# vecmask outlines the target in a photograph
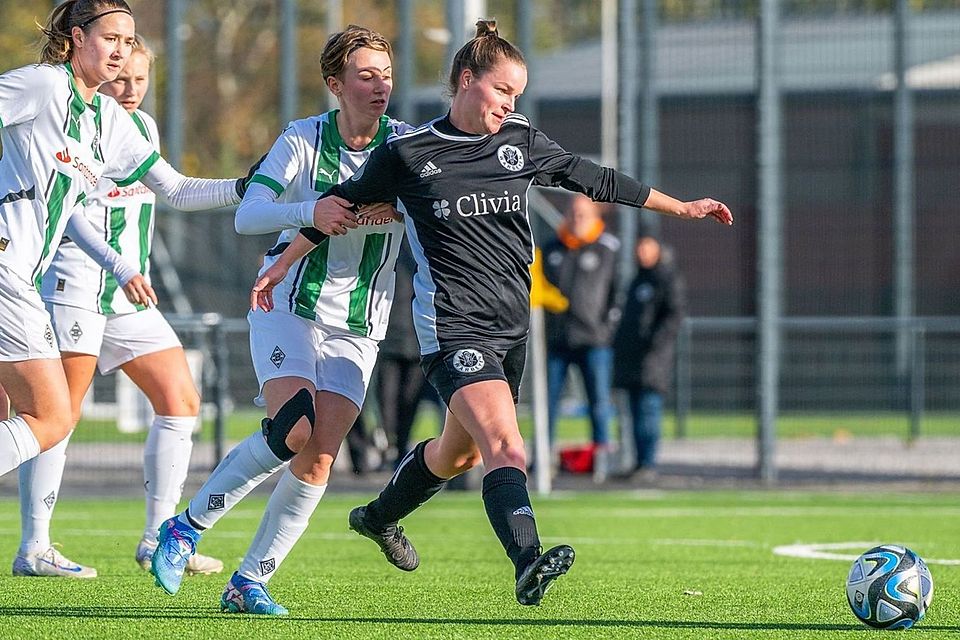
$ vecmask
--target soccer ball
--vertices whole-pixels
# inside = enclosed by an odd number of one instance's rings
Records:
[[[890,545],[881,545],[865,552],[853,562],[846,583],[846,591],[848,602],[855,616],[866,625],[881,629],[908,629],[923,618],[931,602],[933,594],[933,584],[932,577],[925,563],[916,553],[902,546]]]

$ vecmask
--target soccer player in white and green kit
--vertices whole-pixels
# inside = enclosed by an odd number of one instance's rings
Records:
[[[37,289],[40,277],[49,264],[69,222],[80,223],[83,217],[72,215],[88,193],[93,191],[103,175],[126,187],[140,178],[149,184],[162,161],[154,148],[139,134],[130,118],[114,100],[102,99],[95,93],[102,83],[115,79],[133,48],[135,25],[130,9],[123,0],[68,0],[55,9],[44,30],[47,39],[41,57],[43,64],[31,65],[0,74],[0,139],[4,151],[0,163],[0,381],[18,415],[0,422],[0,476],[61,441],[75,424],[71,414],[68,389],[55,336]],[[114,271],[126,294],[136,303],[147,304],[154,292],[140,273],[123,268]],[[118,256],[103,242],[101,257]],[[79,228],[70,234],[79,242],[82,235]]]
[[[338,98],[340,109],[292,122],[279,137],[252,181],[237,214],[236,227],[240,233],[281,232],[275,246],[264,256],[267,269],[305,224],[332,236],[330,242],[301,260],[278,289],[277,298],[284,301],[273,313],[249,313],[251,354],[261,390],[256,402],[268,411],[262,429],[243,441],[224,459],[182,513],[164,523],[152,564],[157,583],[171,595],[177,592],[184,569],[201,536],[258,484],[286,465],[245,558],[223,592],[220,605],[224,611],[277,615],[288,613],[267,592],[266,585],[308,525],[308,520],[324,493],[334,458],[362,405],[392,303],[395,263],[404,228],[391,204],[379,204],[355,216],[344,199],[316,199],[329,188],[356,175],[370,153],[392,133],[404,133],[410,128],[384,115],[392,87],[390,45],[380,34],[354,25],[328,39],[321,60],[321,68],[329,90]]]
[[[143,569],[149,569],[159,525],[175,513],[189,466],[193,432],[201,403],[178,338],[156,307],[133,304],[118,291],[118,281],[65,237],[42,281],[41,295],[51,316],[70,392],[71,410],[76,420],[97,366],[104,375],[121,368],[146,394],[155,412],[144,449],[144,485],[146,497],[146,524],[134,557]],[[13,575],[30,576],[93,578],[97,570],[66,559],[50,542],[50,522],[60,493],[69,435],[59,444],[20,466],[21,544],[13,564]],[[149,281],[149,262],[153,236],[157,195],[140,181],[121,187],[104,177],[85,200],[83,214],[98,234]],[[99,92],[117,100],[132,119],[141,135],[159,151],[159,135],[153,117],[138,109],[147,91],[153,54],[138,36],[136,46],[116,80],[103,84]],[[157,192],[167,204],[182,210],[204,210],[240,201],[235,181],[187,178],[176,174],[163,181],[165,190]],[[223,570],[221,561],[197,554],[191,560],[188,572],[205,574]]]

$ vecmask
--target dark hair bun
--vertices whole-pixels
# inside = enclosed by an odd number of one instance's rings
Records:
[[[496,20],[485,20],[481,19],[476,22],[476,27],[477,29],[475,37],[486,37],[484,36],[498,37],[497,23]]]

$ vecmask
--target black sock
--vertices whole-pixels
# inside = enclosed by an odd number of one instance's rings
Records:
[[[424,453],[428,440],[420,443],[401,461],[396,472],[377,498],[367,505],[365,519],[368,525],[375,529],[382,529],[385,525],[393,524],[411,513],[444,487],[447,481],[435,475],[428,468],[425,462]]]
[[[515,565],[517,579],[522,571],[540,554],[540,543],[527,489],[525,472],[511,467],[502,467],[492,471],[483,478],[482,496],[488,518],[507,555]]]

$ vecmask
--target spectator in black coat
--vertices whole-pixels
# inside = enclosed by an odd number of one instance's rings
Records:
[[[655,477],[657,447],[661,433],[663,398],[668,391],[672,380],[676,339],[686,310],[685,289],[683,280],[673,267],[670,253],[649,230],[642,230],[636,243],[637,272],[627,292],[620,323],[614,341],[614,386],[625,390],[628,396],[636,453],[635,468],[627,475],[647,480]]]
[[[394,300],[385,337],[379,344],[379,354],[374,381],[380,417],[380,424],[387,436],[389,444],[396,449],[396,457],[393,462],[394,468],[408,452],[410,435],[420,400],[424,393],[425,379],[420,366],[420,351],[414,325],[412,302],[414,295],[412,279],[417,267],[405,237],[396,264],[396,276]]]
[[[554,440],[556,419],[568,369],[572,364],[579,369],[584,385],[588,404],[594,450],[594,479],[601,482],[606,478],[611,410],[610,394],[612,358],[611,342],[618,312],[616,303],[617,289],[617,260],[620,242],[605,230],[602,214],[602,205],[579,193],[572,199],[567,210],[564,224],[559,228],[557,237],[543,247],[543,270],[546,280],[560,291],[569,304],[564,312],[546,312],[548,398],[550,439]]]

